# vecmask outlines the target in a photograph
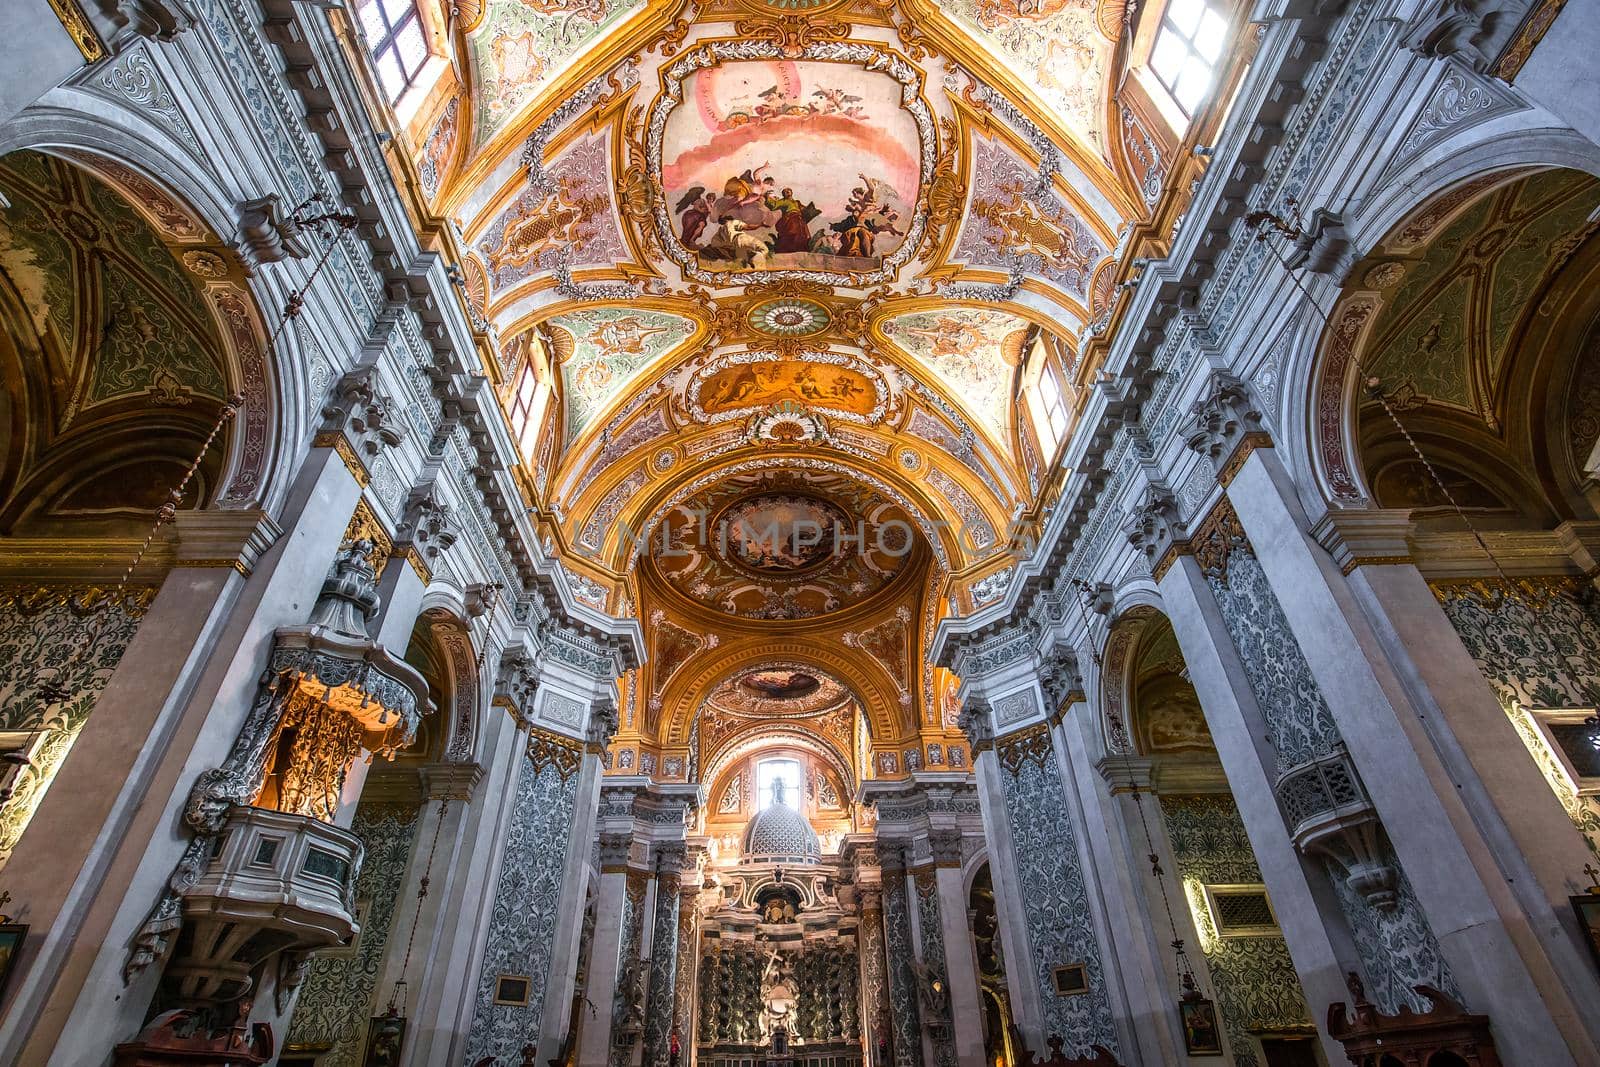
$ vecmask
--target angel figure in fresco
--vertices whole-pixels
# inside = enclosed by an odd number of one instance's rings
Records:
[[[694,250],[714,211],[715,195],[707,191],[704,186],[696,185],[678,201],[675,210],[680,216],[681,223],[682,243],[687,249]]]
[[[717,259],[730,261],[745,267],[755,267],[758,260],[765,260],[769,251],[768,245],[758,237],[748,231],[753,227],[733,215],[725,215],[720,219],[718,227],[710,241],[702,249],[703,254]]]
[[[981,329],[969,323],[949,316],[937,319],[931,326],[906,330],[907,335],[929,343],[931,358],[938,359],[957,357],[969,357],[978,351],[989,340]]]
[[[599,357],[612,357],[630,355],[641,355],[647,351],[647,343],[651,337],[668,331],[666,327],[652,327],[647,325],[644,320],[636,316],[628,316],[614,320],[600,322],[588,333],[588,340],[596,345]]]

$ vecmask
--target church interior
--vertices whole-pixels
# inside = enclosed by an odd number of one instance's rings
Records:
[[[1590,1067],[1600,1063],[1600,101],[1600,0],[8,0],[0,6],[0,1065],[38,1067]]]

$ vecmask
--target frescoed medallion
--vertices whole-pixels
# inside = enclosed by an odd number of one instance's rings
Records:
[[[831,324],[831,316],[826,307],[814,301],[795,298],[787,298],[767,301],[753,306],[747,315],[747,324],[758,332],[777,337],[799,337],[810,336],[823,332]]]
[[[853,43],[824,50],[831,61],[783,58],[768,41],[713,42],[691,51],[665,75],[670,87],[652,108],[650,160],[659,173],[665,201],[657,207],[656,226],[669,250],[692,278],[722,282],[803,271],[835,284],[887,278],[908,258],[926,225],[916,210],[921,189],[931,179],[935,135],[928,107],[920,96],[921,72],[871,45]]]
[[[759,573],[790,573],[810,569],[831,558],[851,534],[849,519],[835,505],[817,498],[787,494],[765,494],[735,503],[721,516],[716,530],[718,550],[731,562]]]
[[[667,508],[660,531],[650,533],[646,566],[686,598],[728,615],[752,619],[798,619],[818,617],[860,603],[888,585],[926,550],[906,512],[873,489],[842,475],[808,472],[800,477],[764,472],[734,476]],[[752,686],[767,686],[759,699],[776,703],[778,691],[791,684],[788,676],[804,669],[784,663],[782,681],[775,675],[739,688],[749,700],[758,696]]]

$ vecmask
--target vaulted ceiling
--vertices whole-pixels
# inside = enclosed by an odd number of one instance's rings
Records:
[[[1080,353],[1110,312],[1119,241],[1149,210],[1174,140],[1139,93],[1124,93],[1126,13],[1120,1],[714,0],[699,4],[624,0],[458,0],[446,21],[454,65],[412,123],[417,182],[432,211],[453,227],[465,294],[492,341],[507,394],[529,366],[551,396],[549,418],[527,448],[527,490],[567,568],[594,603],[644,620],[652,661],[630,682],[623,736],[687,768],[677,750],[709,695],[752,670],[808,670],[844,685],[897,765],[927,757],[920,735],[951,727],[946,680],[924,663],[925,644],[941,612],[971,609],[1004,588],[1012,517],[1036,505],[1052,460],[1018,397],[1030,360],[1055,352],[1070,410],[1082,403],[1092,373]],[[838,530],[894,533],[892,550],[844,555],[726,538],[741,522],[800,519]],[[780,623],[788,648],[815,658],[778,655],[760,642]]]

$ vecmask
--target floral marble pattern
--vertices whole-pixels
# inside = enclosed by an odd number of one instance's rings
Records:
[[[1280,935],[1203,939],[1206,964],[1217,993],[1222,1022],[1229,1038],[1236,1067],[1259,1067],[1250,1032],[1308,1026],[1312,1021],[1286,944]],[[1160,796],[1160,808],[1173,850],[1177,877],[1187,885],[1192,881],[1200,885],[1257,884],[1262,878],[1238,811],[1229,796]]]
[[[1600,856],[1600,799],[1579,792],[1532,714],[1531,708],[1588,709],[1600,704],[1600,615],[1577,599],[1574,585],[1547,581],[1527,584],[1510,593],[1496,582],[1444,583],[1433,588],[1445,612],[1577,829],[1593,852]]]
[[[923,870],[914,879],[918,910],[918,923],[922,960],[932,973],[943,976],[947,985],[949,980],[940,905],[935,874]],[[936,1040],[932,1042],[936,1067],[953,1067],[956,1062],[953,1039]],[[925,1019],[925,1025],[934,1021]]]
[[[889,1002],[896,1067],[922,1067],[920,1018],[917,1003],[916,980],[910,964],[914,957],[907,885],[903,872],[885,870],[883,882],[883,916],[888,965]]]
[[[1227,558],[1225,572],[1211,571],[1206,577],[1219,605],[1226,628],[1237,646],[1251,690],[1268,721],[1268,733],[1282,771],[1328,753],[1343,743],[1341,735],[1280,604],[1249,544],[1237,544]],[[1396,859],[1390,863],[1400,874],[1400,899],[1391,911],[1379,912],[1347,887],[1345,871],[1330,863],[1328,874],[1352,929],[1372,1000],[1389,1011],[1402,1003],[1419,1003],[1408,991],[1416,984],[1428,984],[1454,994],[1454,982],[1445,966],[1434,934]]]
[[[415,906],[414,897],[403,896],[406,873],[417,829],[419,809],[411,805],[365,804],[358,806],[352,829],[367,849],[356,888],[361,930],[351,951],[315,957],[294,1009],[285,1042],[332,1046],[319,1060],[319,1067],[360,1067],[369,1019],[381,1009],[377,996],[389,993],[376,987],[390,937],[397,932],[408,933]]]
[[[574,815],[577,777],[552,764],[536,768],[531,760],[523,763],[517,784],[510,829],[498,879],[473,1020],[468,1037],[466,1062],[473,1063],[485,1056],[503,1057],[503,1062],[518,1062],[522,1045],[539,1032],[558,917],[558,900]],[[502,974],[526,976],[530,982],[528,1003],[523,1006],[493,1004],[496,980]]]
[[[675,1015],[674,1007],[680,924],[679,910],[680,894],[663,883],[658,882],[651,950],[649,1007],[645,1038],[645,1063],[661,1063],[667,1059],[668,1042]]]
[[[0,867],[7,860],[58,769],[93,710],[99,693],[105,688],[153,596],[152,588],[129,588],[95,623],[93,611],[106,592],[92,587],[0,586],[0,731],[39,731],[29,750],[31,765],[18,772],[12,798],[0,811]],[[59,684],[72,694],[66,702],[46,701],[40,691],[46,684]]]
[[[1240,654],[1252,690],[1264,715],[1280,772],[1331,752],[1342,740],[1331,714],[1260,564],[1249,550],[1240,548],[1228,558],[1226,574],[1208,574],[1207,580],[1222,612],[1226,626]]]
[[[1116,1051],[1118,1044],[1098,943],[1088,908],[1088,890],[1061,777],[1048,741],[1041,748],[1002,763],[1001,777],[1027,923],[1028,939],[1047,1031],[1062,1037],[1069,1054],[1088,1055],[1093,1044]],[[1053,969],[1076,961],[1087,965],[1089,992],[1069,998],[1054,995]]]

